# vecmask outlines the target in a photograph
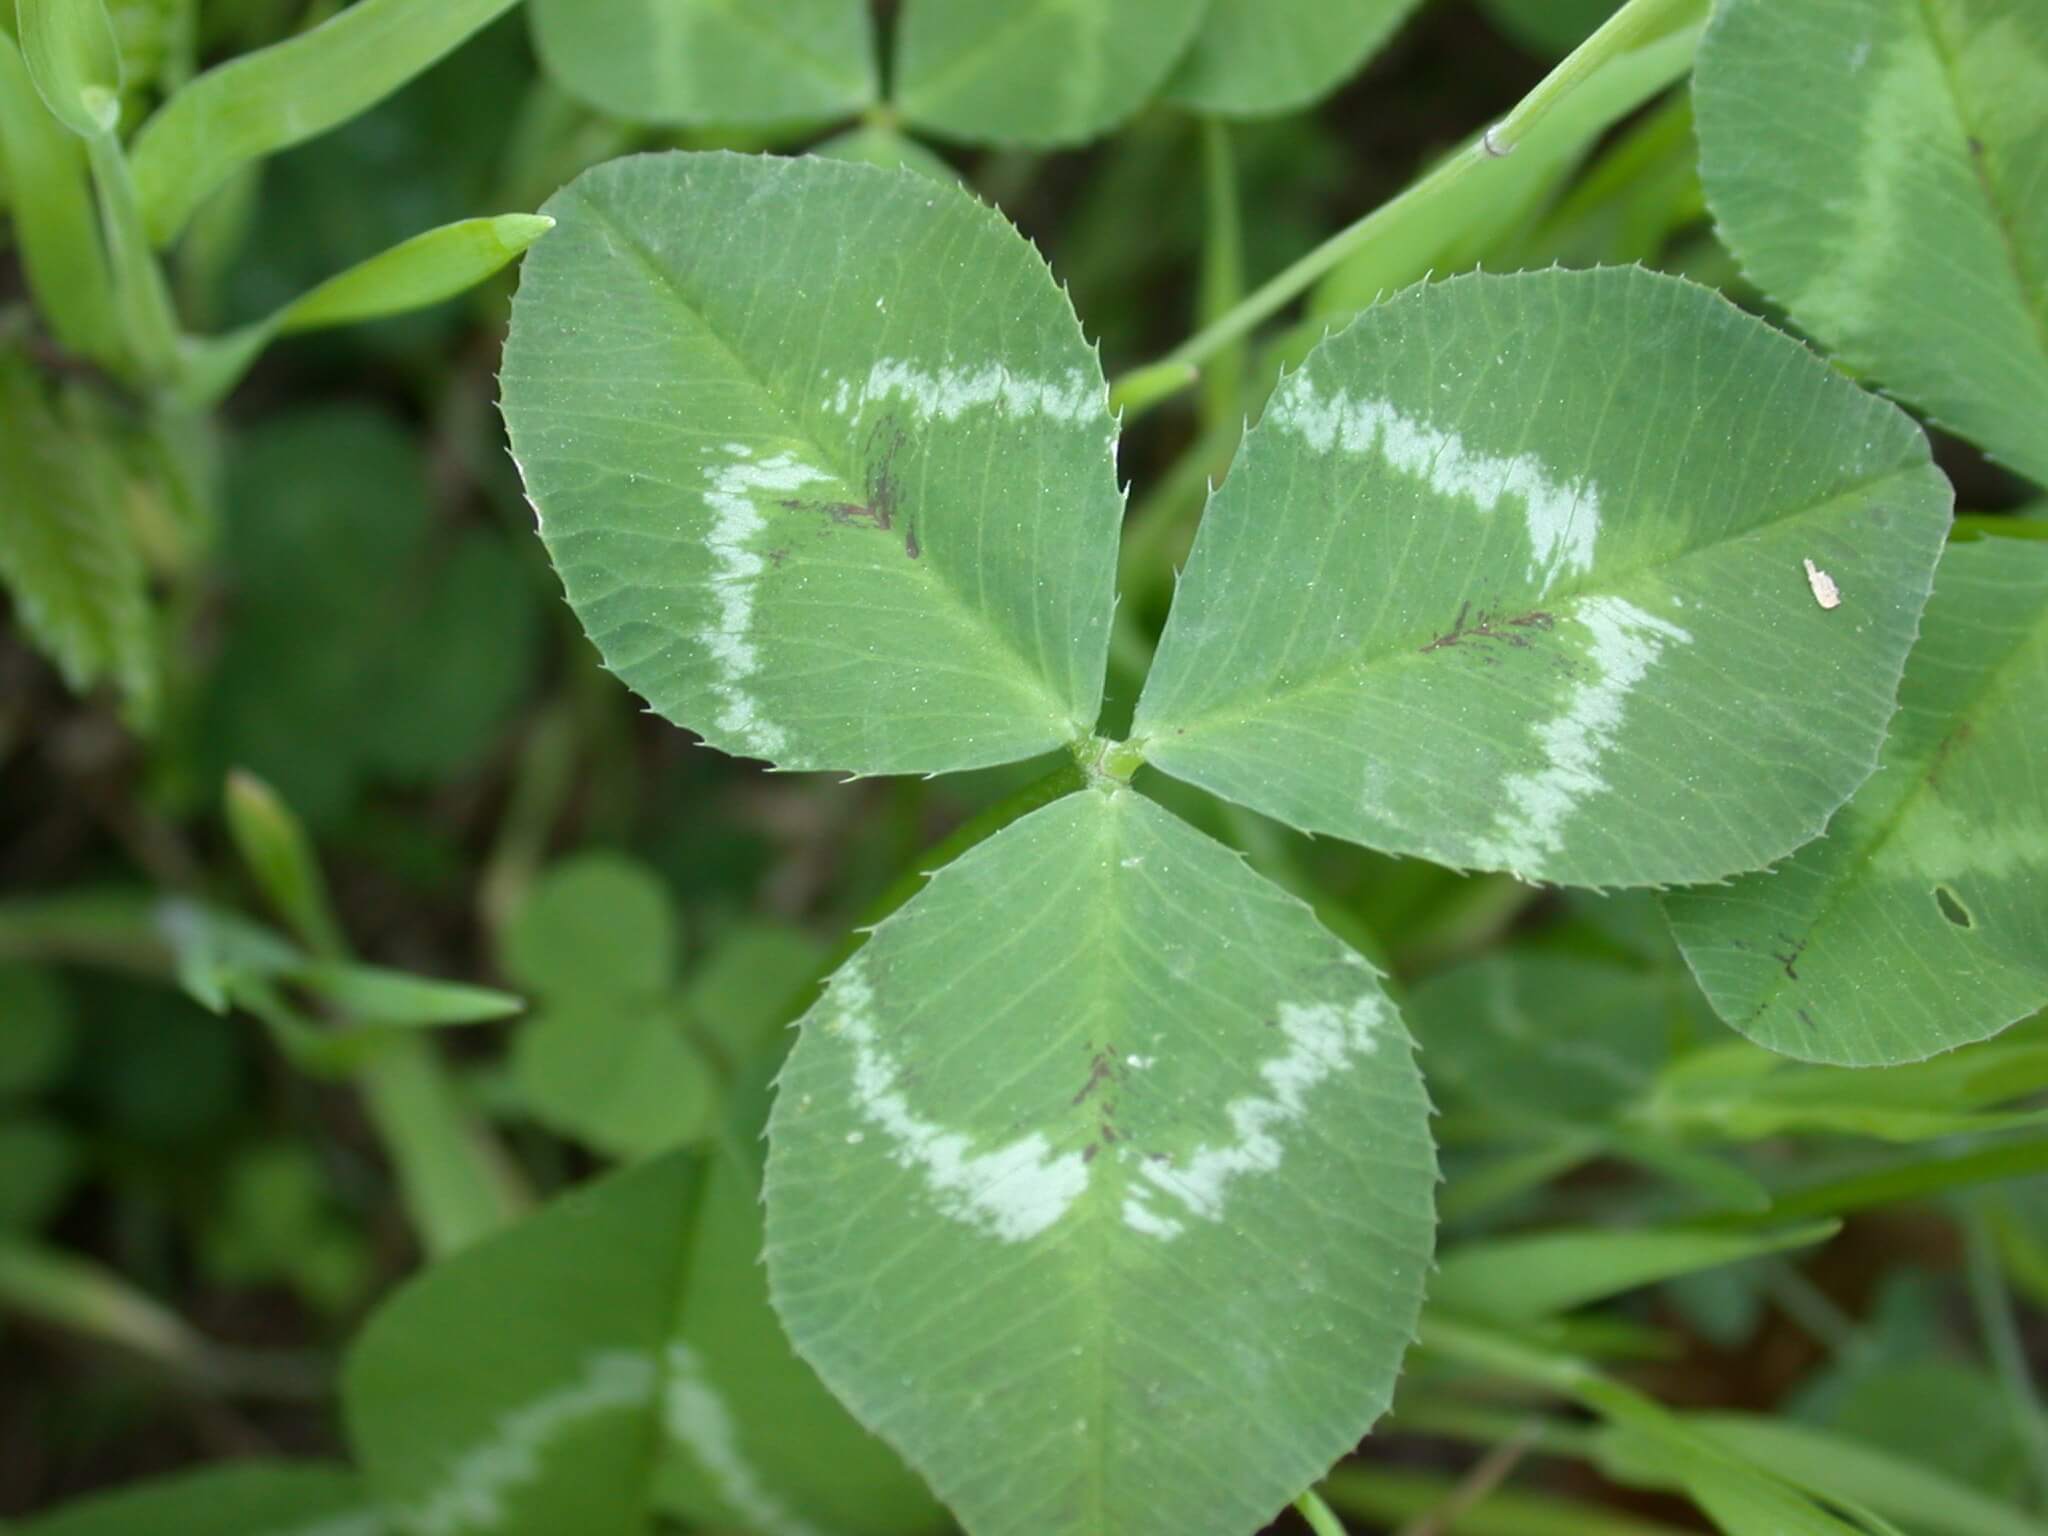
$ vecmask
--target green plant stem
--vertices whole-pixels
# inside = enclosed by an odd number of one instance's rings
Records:
[[[478,884],[478,907],[485,926],[499,936],[533,884],[551,835],[572,788],[581,745],[577,699],[565,697],[547,706],[527,731],[514,768],[508,803]]]
[[[1307,1523],[1316,1536],[1346,1536],[1345,1529],[1337,1517],[1313,1488],[1303,1492],[1294,1502],[1294,1507]]]
[[[1220,118],[1203,117],[1200,128],[1206,218],[1199,300],[1199,321],[1204,327],[1224,317],[1242,300],[1244,285],[1242,222],[1237,171],[1229,124]],[[1206,429],[1231,421],[1238,411],[1246,354],[1246,343],[1240,338],[1218,352],[1203,372],[1201,390],[1202,420]]]
[[[529,1204],[509,1159],[462,1105],[429,1041],[411,1037],[395,1038],[360,1070],[356,1079],[371,1119],[392,1162],[407,1211],[429,1256],[438,1258],[460,1250],[517,1218]]]
[[[2019,1331],[2010,1295],[2002,1272],[1994,1233],[1981,1202],[1971,1201],[1963,1211],[1968,1286],[1984,1345],[2001,1385],[2016,1440],[2026,1449],[2035,1486],[2035,1508],[2048,1498],[2048,1422]]]
[[[1405,1395],[1400,1407],[1380,1432],[1424,1435],[1495,1447],[1520,1437],[1526,1440],[1531,1450],[1541,1454],[1592,1461],[1597,1448],[1596,1432],[1561,1419],[1471,1405],[1452,1399],[1410,1401]]]
[[[88,158],[97,194],[118,313],[136,369],[143,380],[156,385],[171,380],[179,364],[178,328],[165,277],[147,239],[128,162],[115,135],[103,132],[86,139]]]
[[[1567,98],[1598,89],[1605,66],[1630,52],[1673,43],[1660,75],[1666,85],[1688,71],[1707,0],[1631,0],[1559,65],[1503,119],[1392,200],[1323,242],[1162,358],[1123,377],[1112,389],[1110,401],[1130,418],[1187,387],[1204,364],[1310,288],[1323,275],[1376,240],[1398,237],[1418,227],[1427,228],[1438,245],[1454,231],[1441,228],[1444,201],[1468,179],[1509,174],[1503,165],[1529,134]],[[1618,117],[1643,98],[1635,81],[1623,79],[1614,85],[1613,116]]]

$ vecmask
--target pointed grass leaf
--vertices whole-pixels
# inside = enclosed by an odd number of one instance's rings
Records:
[[[1553,1228],[1537,1233],[1467,1242],[1445,1252],[1429,1288],[1429,1301],[1463,1315],[1505,1321],[1528,1321],[1586,1305],[1673,1278],[1824,1241],[1838,1231],[1838,1222],[1824,1221],[1773,1232],[1747,1233],[1704,1229],[1616,1230]]]
[[[880,1536],[931,1528],[931,1506],[905,1471],[841,1412],[778,1336],[755,1258],[760,1237],[756,1186],[726,1158],[708,1175],[703,1160],[679,1152],[635,1166],[562,1197],[519,1225],[427,1270],[389,1299],[358,1336],[344,1373],[343,1400],[352,1442],[370,1485],[407,1536],[641,1536],[660,1508],[721,1530],[739,1527],[773,1536]]]
[[[504,415],[541,531],[572,605],[611,668],[660,712],[724,750],[794,768],[936,773],[1029,757],[1088,733],[1102,694],[1121,503],[1100,366],[1042,261],[993,209],[922,176],[828,160],[672,153],[617,160],[585,173],[547,203],[559,225],[524,264],[502,373]]]
[[[2048,483],[2048,9],[2035,0],[1723,0],[1700,46],[1694,91],[1704,184],[1722,235],[1752,279],[1787,307],[1793,319],[1852,366],[2037,482]]]
[[[728,0],[533,0],[528,13],[541,64],[565,91],[606,116],[653,124],[751,124],[836,116],[858,111],[874,102],[878,89],[873,21],[866,0],[780,0],[774,4],[733,4]]]
[[[780,1079],[769,1141],[767,1260],[775,1304],[794,1342],[846,1404],[925,1475],[973,1535],[1239,1536],[1266,1521],[1363,1435],[1385,1407],[1414,1324],[1431,1245],[1435,1172],[1424,1096],[1400,1019],[1367,965],[1237,857],[1134,791],[1088,789],[1034,811],[944,868],[839,971],[809,1016]]]
[[[1906,416],[1843,380],[1796,343],[1692,284],[1630,268],[1456,278],[1376,306],[1322,345],[1279,386],[1203,520],[1132,729],[1155,767],[1302,829],[1445,863],[1570,884],[1641,885],[1704,880],[1758,867],[1810,839],[1872,769],[1947,524],[1950,491]]]
[[[1192,45],[1168,85],[1167,96],[1198,111],[1234,116],[1263,116],[1305,107],[1351,76],[1417,6],[1418,0],[1210,0]]]
[[[110,135],[119,123],[122,71],[119,46],[104,0],[16,0],[20,48],[30,74],[52,115],[75,133],[88,139]]]
[[[921,129],[964,142],[1047,146],[1076,144],[1103,133],[1135,114],[1160,87],[1201,21],[1205,0],[975,0],[906,0],[898,21],[891,92],[906,121]]]
[[[358,1478],[345,1468],[313,1462],[245,1461],[176,1475],[82,1498],[48,1515],[8,1528],[11,1536],[281,1536],[391,1536],[392,1528],[370,1504]]]
[[[178,89],[141,127],[132,146],[132,174],[150,240],[168,246],[204,199],[248,163],[313,138],[363,113],[510,8],[516,0],[357,0],[307,31],[220,64]]]
[[[1713,1006],[1733,1027],[1777,1052],[1840,1065],[1875,1066],[1914,1061],[1996,1033],[2048,1003],[2048,662],[2048,545],[1988,539],[1948,548],[1900,692],[1900,709],[1875,775],[1832,821],[1827,835],[1773,868],[1726,885],[1672,893],[1664,899],[1674,934]]]
[[[15,247],[39,313],[58,341],[80,355],[107,364],[117,360],[118,342],[105,249],[101,242],[84,146],[45,109],[14,40],[0,32],[0,182],[4,182]]]

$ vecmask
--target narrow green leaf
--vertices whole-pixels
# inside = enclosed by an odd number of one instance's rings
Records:
[[[106,364],[115,361],[117,346],[110,278],[98,231],[84,149],[44,108],[13,39],[0,33],[0,171],[6,184],[14,238],[36,306],[58,342],[80,355]]]
[[[103,0],[16,0],[20,48],[29,72],[51,113],[75,134],[90,139],[111,135],[119,122],[122,73],[120,50]]]
[[[199,204],[241,165],[314,137],[366,111],[508,9],[516,0],[357,0],[312,30],[217,66],[174,93],[138,132],[133,147],[133,171],[149,236],[159,246],[170,244]]]
[[[751,124],[836,116],[858,111],[874,102],[878,91],[873,20],[866,0],[781,0],[771,5],[732,4],[729,0],[533,0],[529,10],[536,49],[547,72],[569,93],[609,117],[664,124]]]
[[[1744,1234],[1709,1230],[1547,1230],[1536,1234],[1467,1242],[1447,1251],[1429,1288],[1429,1301],[1463,1315],[1506,1321],[1534,1320],[1680,1276],[1824,1241],[1838,1230],[1839,1222],[1825,1221],[1773,1232]]]
[[[330,902],[316,852],[303,826],[271,787],[252,774],[237,769],[229,775],[222,803],[229,831],[244,864],[271,905],[297,937],[312,953],[335,958],[347,948]]]
[[[317,1463],[244,1461],[185,1473],[80,1499],[55,1513],[9,1528],[11,1536],[230,1536],[386,1536],[391,1528],[367,1503],[357,1476],[344,1468]]]
[[[2040,1522],[1942,1473],[1889,1450],[1880,1451],[1846,1435],[1791,1421],[1747,1414],[1690,1414],[1687,1422],[1743,1459],[1820,1497],[1848,1496],[1913,1529],[1940,1536],[2040,1536]]]
[[[580,176],[546,205],[560,225],[524,265],[501,377],[511,443],[568,598],[612,669],[664,714],[725,750],[789,767],[932,773],[1025,758],[1088,734],[1102,697],[1120,506],[1100,367],[1043,263],[995,212],[962,191],[914,175],[825,160],[677,154],[618,160]]]
[[[2040,772],[2048,744],[2048,547],[2013,540],[1950,546],[1942,562],[1878,774],[1834,819],[1827,836],[1772,869],[1723,887],[1675,893],[1665,899],[1674,933],[1714,1007],[1736,1028],[1775,1051],[1810,1060],[1865,1066],[1913,1061],[1996,1033],[2048,1002],[2048,785]]]
[[[516,1015],[526,1007],[521,998],[493,989],[429,978],[371,965],[315,961],[296,964],[284,977],[365,1026],[428,1027],[490,1021]]]
[[[1399,1019],[1366,964],[1232,854],[1133,791],[1089,789],[1036,810],[945,867],[842,968],[809,1016],[781,1078],[770,1132],[767,1262],[776,1305],[798,1348],[861,1420],[904,1453],[976,1536],[1013,1532],[1239,1536],[1267,1520],[1362,1436],[1385,1406],[1415,1321],[1431,1243],[1434,1168],[1424,1096]]]
[[[557,1201],[515,1228],[427,1271],[390,1298],[359,1335],[347,1363],[343,1397],[352,1442],[373,1490],[411,1536],[641,1536],[656,1507],[700,1524],[798,1536],[833,1530],[868,1536],[930,1528],[932,1510],[915,1483],[835,1406],[777,1335],[754,1258],[760,1236],[753,1186],[733,1167],[707,1176],[702,1160],[676,1153],[610,1176]]]
[[[75,429],[55,408],[37,371],[22,357],[0,348],[0,580],[9,588],[22,626],[77,691],[111,680],[120,690],[131,722],[146,729],[155,715],[159,670],[145,567],[127,518],[118,462],[111,442]]]
[[[226,395],[274,338],[309,330],[359,323],[429,307],[461,293],[499,271],[553,226],[553,220],[539,215],[510,214],[462,220],[421,233],[330,278],[264,320],[190,349],[184,395],[196,403],[213,403]]]
[[[467,290],[504,267],[553,226],[553,220],[542,215],[508,214],[467,219],[426,231],[327,280],[282,310],[276,321],[280,334],[361,322],[432,305]]]
[[[1154,766],[1300,828],[1445,863],[1574,884],[1635,885],[1710,879],[1757,867],[1810,839],[1872,769],[1945,532],[1950,494],[1917,428],[1895,408],[1861,393],[1797,344],[1695,285],[1630,269],[1455,278],[1370,309],[1280,385],[1206,513],[1132,728]]]
[[[2030,478],[2048,484],[2048,10],[2037,0],[1723,0],[1700,50],[1695,90],[1703,178],[1722,234],[1753,279],[1787,306],[1796,321],[1847,361]]]
[[[104,1265],[69,1250],[11,1236],[0,1236],[0,1313],[22,1313],[129,1351],[175,1371],[197,1373],[205,1369],[209,1344],[170,1309]]]
[[[979,0],[968,6],[953,0],[905,0],[898,22],[891,92],[906,120],[920,129],[968,142],[1049,146],[1077,143],[1101,134],[1131,116],[1159,89],[1200,23],[1205,0]]]
[[[1191,46],[1168,85],[1167,96],[1196,110],[1234,116],[1262,116],[1301,108],[1320,98],[1356,72],[1418,5],[1419,0],[1210,0]]]

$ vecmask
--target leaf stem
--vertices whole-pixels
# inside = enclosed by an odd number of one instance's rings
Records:
[[[1606,65],[1630,53],[1665,44],[1671,45],[1654,82],[1658,89],[1683,76],[1689,68],[1708,0],[1628,0],[1627,4],[1548,75],[1510,113],[1395,198],[1346,227],[1282,271],[1158,361],[1127,374],[1111,390],[1111,404],[1129,419],[1191,384],[1203,364],[1299,296],[1326,273],[1374,241],[1441,222],[1441,206],[1454,188],[1474,177],[1503,174],[1501,165],[1563,101],[1598,84]],[[1616,77],[1610,99],[1594,98],[1610,122],[1647,99],[1636,80]]]
[[[1345,1527],[1312,1487],[1304,1491],[1294,1502],[1294,1506],[1317,1536],[1346,1536]]]
[[[1237,170],[1229,125],[1222,119],[1204,116],[1199,124],[1204,186],[1205,228],[1198,309],[1200,322],[1206,326],[1226,316],[1243,298],[1244,276],[1242,225]],[[1203,426],[1212,428],[1231,419],[1237,412],[1247,349],[1242,337],[1220,350],[1201,377]]]
[[[117,308],[132,358],[141,377],[149,383],[164,383],[175,374],[179,359],[178,328],[166,280],[148,241],[129,164],[113,131],[91,134],[85,141],[98,201]]]

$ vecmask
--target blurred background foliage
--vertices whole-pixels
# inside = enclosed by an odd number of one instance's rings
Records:
[[[1031,766],[927,784],[766,775],[655,720],[602,671],[560,599],[506,453],[492,397],[509,275],[439,307],[274,347],[213,419],[153,417],[33,328],[13,245],[0,248],[0,396],[14,429],[0,485],[92,479],[131,536],[67,553],[120,599],[96,617],[107,665],[61,670],[0,605],[0,1516],[36,1512],[80,1493],[234,1456],[333,1454],[342,1443],[332,1392],[339,1350],[396,1280],[464,1234],[421,1230],[387,1131],[407,1091],[444,1092],[509,1154],[507,1214],[607,1166],[721,1142],[829,960],[922,861],[1034,775]],[[1984,1496],[2041,1509],[2048,1429],[2028,1385],[2048,1305],[2048,1028],[2040,1020],[1921,1067],[1843,1073],[1777,1059],[1729,1034],[1703,1004],[1648,897],[1565,897],[1304,838],[1162,782],[1154,792],[1302,895],[1405,986],[1445,1145],[1445,1274],[1485,1311],[1555,1265],[1595,1280],[1537,1307],[1561,1343],[1608,1359],[1670,1406],[1822,1429]],[[436,224],[536,204],[582,165],[642,146],[807,147],[840,125],[665,129],[603,117],[537,70],[527,15],[515,10],[360,118],[239,175],[203,207],[171,265],[181,311],[215,329],[256,321],[332,273]],[[1600,0],[1446,0],[1422,8],[1363,73],[1313,110],[1233,126],[1229,162],[1243,238],[1238,287],[1252,287],[1482,128],[1611,8]],[[884,121],[833,151],[914,160],[999,202],[1066,281],[1112,377],[1174,346],[1202,308],[1214,176],[1195,117],[1161,105],[1106,141],[1061,153],[911,147]],[[1591,1533],[1701,1528],[1611,1433],[1454,1393],[1424,1360],[1391,1426],[1327,1490],[1361,1529]],[[1683,92],[1628,119],[1439,268],[1639,261],[1746,292],[1704,219]],[[1136,509],[1125,604],[1154,634],[1206,480],[1224,466],[1245,395],[1217,394],[1140,420],[1121,450]],[[127,124],[211,61],[290,36],[336,9],[321,0],[117,0]],[[515,993],[525,1013],[432,1036],[433,1083],[367,1088],[335,1031],[399,972]],[[1733,1235],[1776,1194],[1773,1217],[1845,1218],[1827,1244],[1740,1257],[1488,1248],[1513,1234],[1613,1235],[1707,1214]],[[2009,511],[2020,487],[1949,439],[1937,447],[1969,510]],[[1964,1533],[2038,1529],[1955,1503],[1909,1528]],[[489,1000],[434,992],[401,1001],[421,1021],[494,1012]],[[289,808],[325,875],[290,870],[292,835],[246,822]],[[1283,331],[1242,366],[1266,379],[1301,338]],[[231,817],[233,771],[252,776],[244,826]]]

